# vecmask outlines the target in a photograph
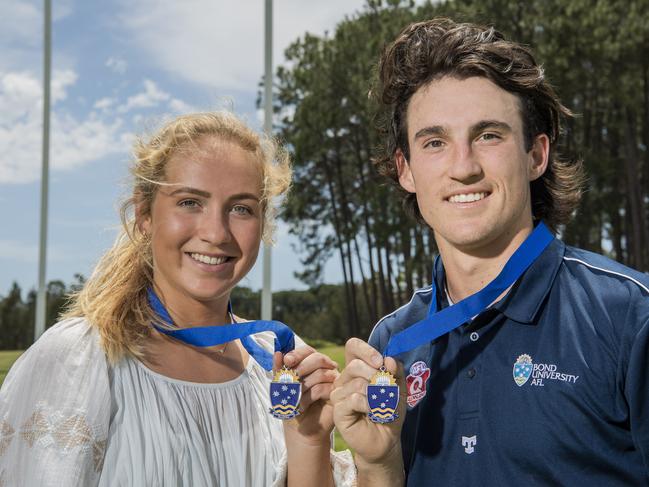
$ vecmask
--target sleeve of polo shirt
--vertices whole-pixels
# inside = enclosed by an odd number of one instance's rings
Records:
[[[631,430],[631,434],[634,442],[642,456],[647,473],[649,477],[649,319],[648,317],[635,336],[631,347],[627,369],[625,393],[629,406]]]
[[[390,337],[388,327],[384,325],[386,325],[385,321],[381,321],[376,325],[372,331],[368,340],[369,345],[378,350],[381,354],[386,347]]]

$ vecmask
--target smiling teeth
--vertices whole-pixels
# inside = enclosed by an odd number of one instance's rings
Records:
[[[216,265],[221,264],[227,261],[228,257],[211,257],[201,254],[195,253],[191,253],[190,256],[195,260],[205,264]]]
[[[463,194],[455,195],[449,198],[449,202],[454,203],[459,203],[474,202],[482,199],[486,197],[488,193],[480,192],[482,193],[477,193]]]

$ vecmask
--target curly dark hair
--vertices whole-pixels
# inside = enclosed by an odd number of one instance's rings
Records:
[[[423,222],[415,194],[404,191],[399,185],[395,154],[399,149],[409,161],[406,115],[410,99],[420,87],[444,76],[452,76],[461,79],[477,76],[486,78],[519,98],[526,150],[531,150],[535,136],[544,133],[550,138],[550,148],[548,167],[544,175],[531,183],[532,212],[535,218],[544,220],[552,230],[567,222],[579,204],[584,180],[583,166],[580,160],[561,160],[555,152],[561,128],[561,121],[574,115],[561,103],[556,93],[545,78],[543,68],[537,63],[528,47],[505,39],[495,28],[466,23],[457,23],[447,18],[437,18],[408,25],[383,52],[379,65],[379,77],[376,93],[387,114],[382,130],[385,142],[382,154],[373,162],[380,174],[387,177],[401,189],[404,207],[408,213]]]

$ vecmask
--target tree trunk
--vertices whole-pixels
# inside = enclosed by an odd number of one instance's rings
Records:
[[[634,111],[629,107],[626,108],[624,120],[625,122],[624,128],[625,134],[625,155],[624,159],[626,174],[628,205],[630,213],[630,221],[631,227],[628,233],[628,238],[632,240],[632,245],[630,246],[632,258],[631,257],[632,265],[639,270],[645,270],[645,261],[644,257],[645,247],[645,216],[644,205],[640,183],[639,160],[636,138],[636,124]]]

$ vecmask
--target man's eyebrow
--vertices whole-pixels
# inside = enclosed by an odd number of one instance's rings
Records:
[[[471,126],[471,132],[473,133],[480,132],[486,129],[498,129],[504,131],[511,132],[512,130],[511,126],[505,122],[497,120],[483,120]]]
[[[186,187],[181,187],[176,189],[170,193],[169,192],[169,196],[173,196],[179,193],[186,193],[193,194],[206,198],[208,198],[212,195],[209,192],[197,189],[197,188],[188,187],[184,186]]]
[[[437,125],[425,127],[417,131],[414,136],[414,140],[420,139],[420,138],[432,135],[445,135],[448,133],[444,127]]]

